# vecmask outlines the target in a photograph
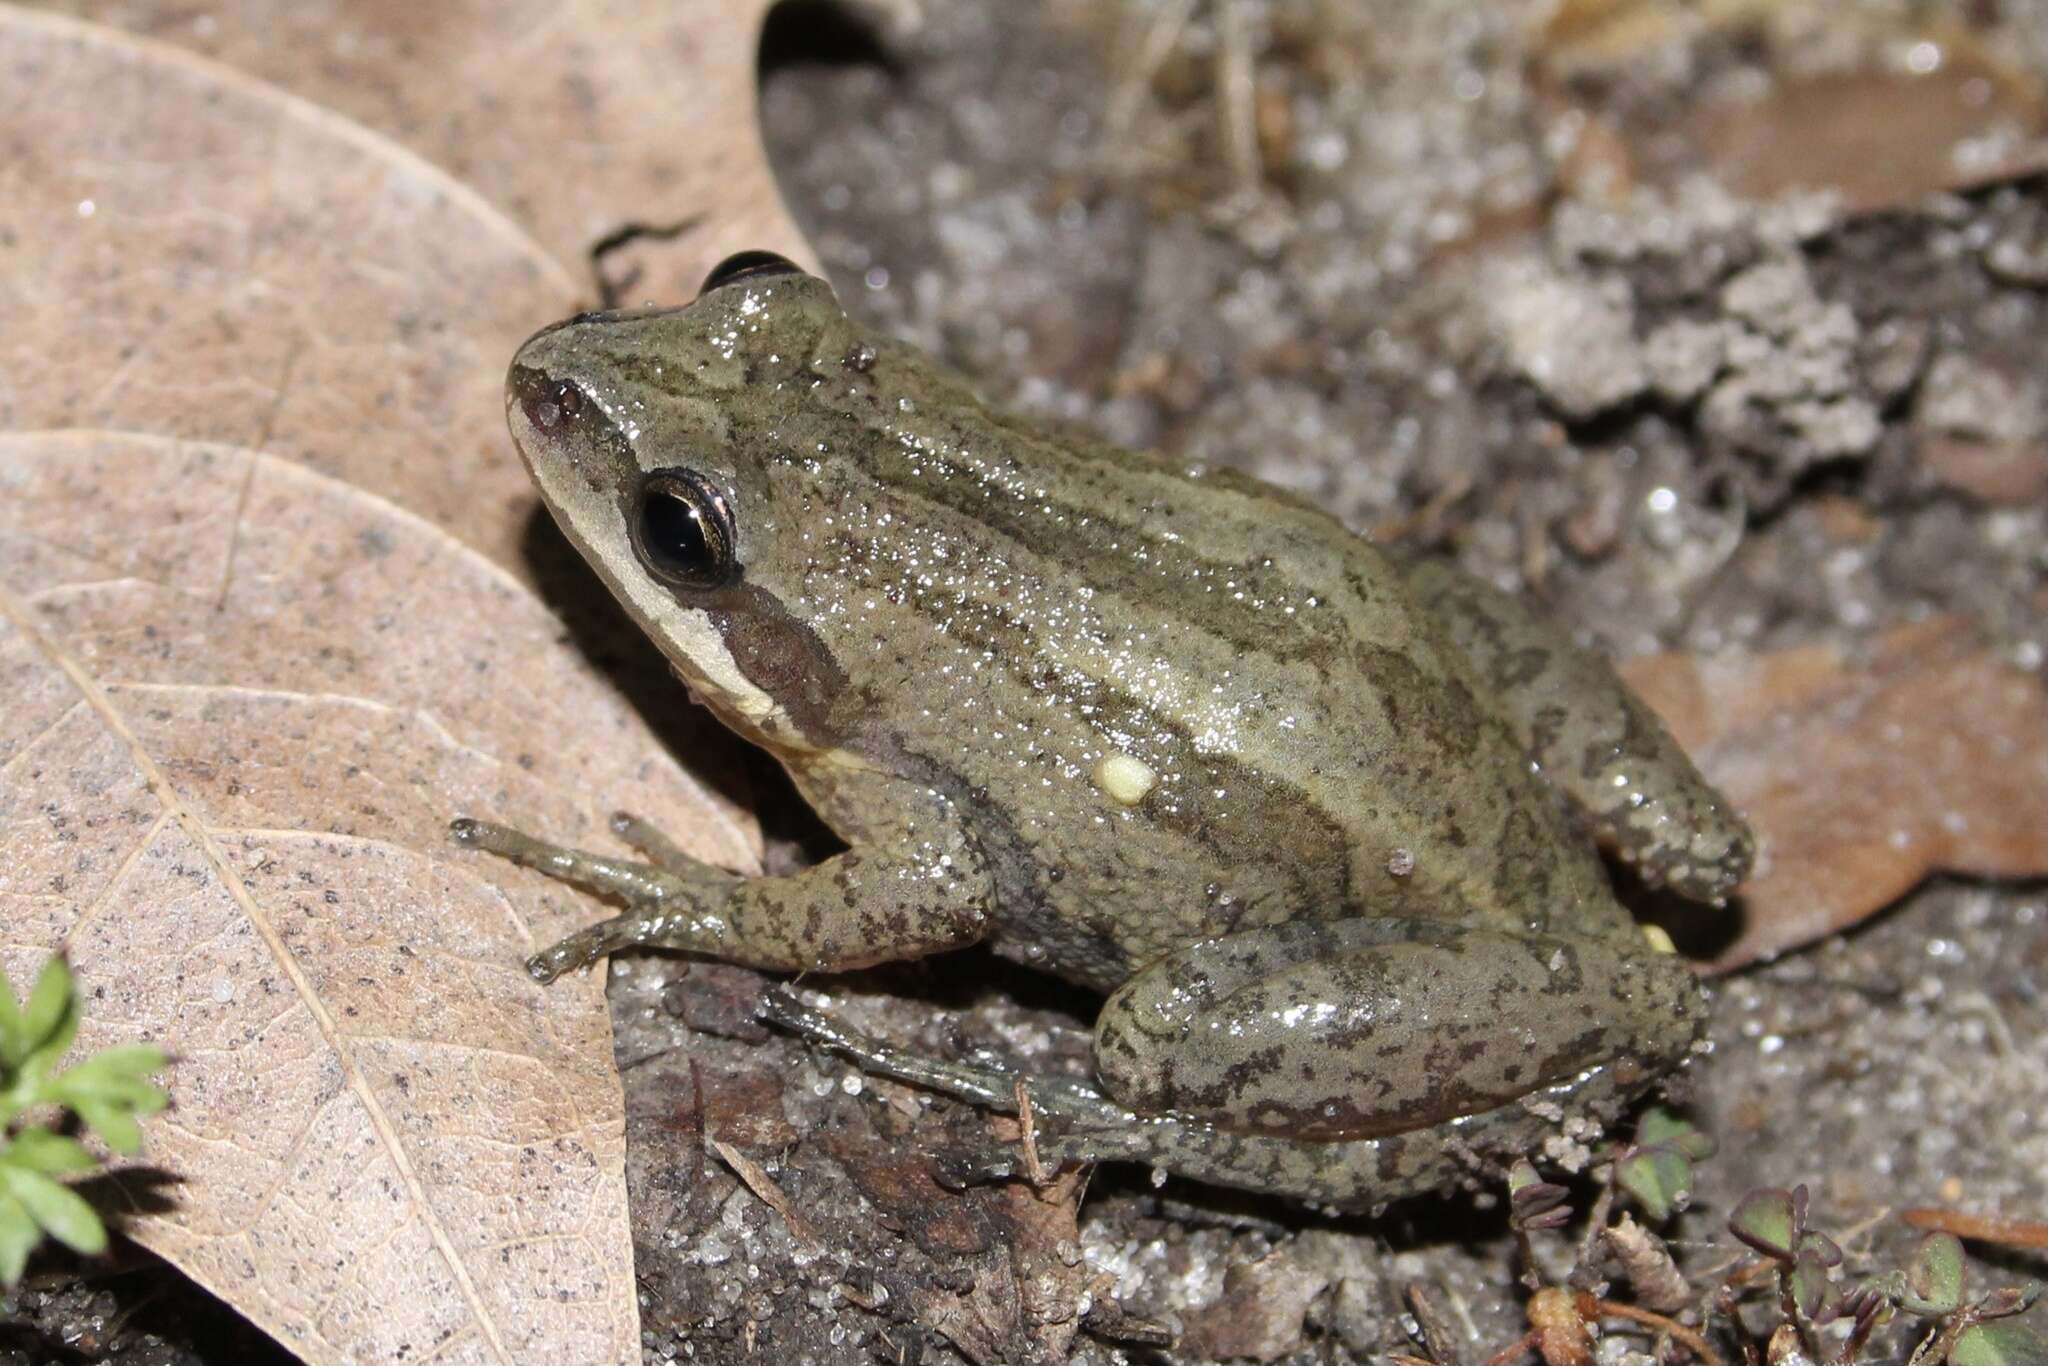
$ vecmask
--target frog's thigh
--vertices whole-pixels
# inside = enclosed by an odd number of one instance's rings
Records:
[[[1438,560],[1400,561],[1409,588],[1454,645],[1470,661],[1516,735],[1551,783],[1583,812],[1648,881],[1705,901],[1725,896],[1747,875],[1753,856],[1753,839],[1745,823],[1708,784],[1660,721],[1625,685],[1604,657],[1579,645],[1524,603]]]
[[[1360,918],[1253,930],[1199,943],[1146,967],[1108,999],[1097,1023],[1095,1063],[1112,1097],[1140,1113],[1172,1112],[1204,1119],[1231,1133],[1327,1141],[1399,1133],[1489,1109],[1603,1063],[1632,1058],[1648,1071],[1663,1071],[1681,1059],[1705,1017],[1700,991],[1684,963],[1624,937],[1614,941],[1515,934],[1411,920]]]

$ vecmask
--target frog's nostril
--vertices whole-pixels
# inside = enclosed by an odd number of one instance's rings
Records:
[[[514,382],[515,396],[528,422],[540,432],[551,433],[582,415],[588,401],[581,389],[571,382],[551,380],[539,371],[524,370],[517,375]]]

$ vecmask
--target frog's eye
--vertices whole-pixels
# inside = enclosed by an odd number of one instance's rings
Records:
[[[727,500],[698,474],[685,468],[652,472],[644,479],[633,515],[633,542],[643,562],[655,576],[676,587],[701,590],[721,587],[738,575],[733,515]]]
[[[801,269],[789,260],[775,253],[763,250],[752,250],[738,253],[723,260],[710,271],[700,288],[700,296],[740,280],[786,274],[802,274]]]

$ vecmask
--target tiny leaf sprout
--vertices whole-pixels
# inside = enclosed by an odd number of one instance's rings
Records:
[[[42,968],[25,1001],[18,1001],[4,971],[0,971],[0,1285],[11,1287],[19,1281],[31,1253],[48,1237],[83,1255],[99,1254],[107,1247],[107,1232],[98,1212],[62,1179],[95,1171],[103,1159],[65,1131],[65,1111],[116,1155],[132,1155],[142,1146],[139,1118],[163,1110],[168,1096],[148,1078],[168,1065],[165,1053],[151,1044],[116,1046],[91,1055],[68,1069],[58,1069],[79,1032],[80,1002],[68,963],[56,954]],[[56,1107],[34,1123],[23,1117],[39,1107]]]
[[[1693,1164],[1713,1155],[1713,1141],[1690,1123],[1660,1108],[1647,1110],[1638,1126],[1635,1143],[1615,1160],[1613,1181],[1639,1205],[1652,1223],[1663,1223],[1690,1201],[1694,1181]]]

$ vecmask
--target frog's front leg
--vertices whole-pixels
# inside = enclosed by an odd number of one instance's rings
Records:
[[[529,972],[543,983],[626,947],[647,946],[676,949],[753,967],[783,971],[837,971],[962,947],[985,936],[994,887],[979,848],[944,804],[932,802],[868,833],[857,847],[795,875],[747,879],[695,861],[632,817],[614,827],[659,860],[659,866],[549,844],[504,827],[464,819],[450,826],[455,840],[627,904],[628,912],[575,933],[528,959]]]
[[[1722,900],[1748,875],[1756,848],[1749,827],[1697,770],[1657,717],[1625,685],[1604,657],[1579,645],[1522,601],[1434,559],[1397,560],[1411,591],[1474,668],[1527,752],[1544,774],[1648,881],[1702,901]]]
[[[1420,920],[1356,918],[1255,929],[1197,943],[1147,966],[1107,1000],[1096,1025],[1096,1066],[1107,1094],[1136,1113],[1191,1116],[1232,1134],[1330,1142],[1402,1134],[1486,1111],[1605,1065],[1648,1079],[1682,1060],[1707,1023],[1702,993],[1685,962],[1637,940],[1534,935]]]

